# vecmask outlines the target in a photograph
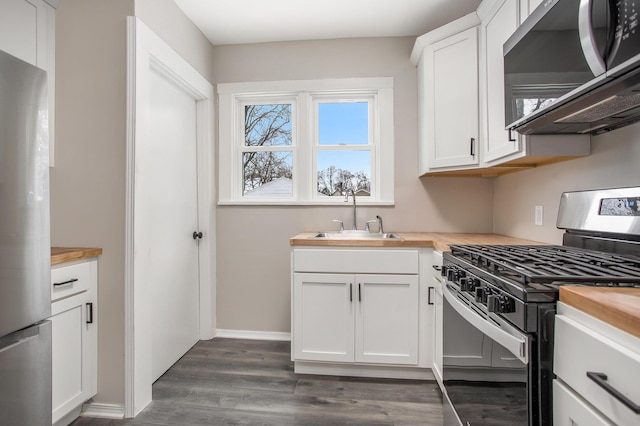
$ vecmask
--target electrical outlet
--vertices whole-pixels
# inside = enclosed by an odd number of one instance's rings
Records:
[[[543,226],[543,206],[535,206],[535,225],[539,226]]]

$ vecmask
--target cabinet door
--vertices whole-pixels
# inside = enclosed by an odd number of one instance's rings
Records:
[[[434,289],[433,293],[434,297],[433,301],[434,307],[433,330],[433,361],[432,370],[436,379],[441,386],[443,385],[442,379],[443,375],[443,297],[441,284],[438,280],[434,284]]]
[[[88,331],[92,324],[87,324],[88,312],[86,293],[78,295],[52,304],[53,315],[50,319],[52,324],[52,404],[53,414],[52,419],[54,423],[84,402],[95,394],[92,390],[94,383],[91,376],[92,370],[90,338]]]
[[[444,278],[441,274],[441,269],[443,262],[443,257],[441,252],[433,250],[432,259],[433,268],[429,271],[430,275],[429,287],[433,287],[431,303],[433,303],[432,338],[433,339],[432,348],[432,371],[436,379],[442,388],[443,384],[442,380],[443,372],[443,299],[442,286],[444,283]]]
[[[296,273],[294,277],[294,322],[293,326],[294,356],[295,360],[329,361],[354,362],[354,305],[355,301],[354,276],[343,274],[318,274]]]
[[[418,361],[418,275],[356,275],[356,290],[354,296],[357,306],[355,333],[356,337],[355,362],[403,364],[415,365]]]
[[[521,22],[523,22],[542,2],[542,0],[520,0],[520,8]]]
[[[483,116],[486,127],[484,134],[484,146],[485,152],[484,161],[489,162],[520,151],[522,147],[522,142],[516,132],[508,132],[505,127],[504,74],[503,45],[518,27],[519,19],[519,9],[517,1],[509,0],[501,0],[493,8],[494,12],[482,22],[482,43],[484,60],[483,75],[483,97],[484,101]]]
[[[46,34],[42,30],[42,25],[38,23],[44,22],[45,16],[45,7],[42,1],[35,0],[3,0],[0,9],[0,49],[29,63],[36,66],[44,67],[46,56],[38,57],[38,44]]]
[[[426,156],[427,170],[420,170],[421,174],[435,168],[476,165],[479,163],[477,154],[478,126],[478,55],[477,28],[475,27],[428,46],[425,50],[417,73],[423,77],[421,95],[421,100],[424,105],[423,115],[421,119],[421,156]],[[426,159],[421,158],[422,165]]]
[[[569,388],[562,384],[560,380],[557,379],[553,381],[553,425],[558,426],[612,426],[613,424],[603,416],[589,404],[576,394]]]

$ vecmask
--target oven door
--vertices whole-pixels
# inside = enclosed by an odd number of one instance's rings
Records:
[[[532,357],[533,340],[531,336],[520,331],[495,314],[488,312],[485,307],[476,305],[469,293],[461,292],[453,285],[448,284],[443,287],[444,300],[443,315],[443,368],[444,396],[450,406],[445,406],[445,425],[494,425],[498,424],[521,425],[533,424],[531,416],[531,406],[535,404],[535,390],[529,385],[534,369]]]

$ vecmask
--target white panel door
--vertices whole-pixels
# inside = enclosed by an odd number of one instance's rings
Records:
[[[354,303],[355,299],[354,276],[345,274],[322,274],[294,273],[294,322],[293,331],[294,359],[299,360],[349,362],[354,362]]]
[[[419,320],[418,275],[356,275],[356,284],[354,294],[354,298],[357,303],[356,326],[356,339],[355,362],[361,362],[403,364],[415,365],[418,361],[418,330]]]
[[[139,221],[146,221],[147,239],[144,244],[148,251],[146,258],[148,263],[146,274],[152,294],[152,377],[154,381],[159,377],[199,340],[199,303],[198,244],[191,234],[198,229],[197,200],[197,151],[196,147],[197,103],[193,96],[152,70],[149,83],[149,137],[144,142],[145,155],[138,158],[136,174],[144,175],[145,188],[138,193],[146,197],[145,203],[148,207],[147,217],[141,217]]]

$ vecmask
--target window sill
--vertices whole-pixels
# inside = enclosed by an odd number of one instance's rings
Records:
[[[218,201],[218,206],[304,206],[325,207],[348,206],[352,206],[352,199],[345,203],[341,197],[339,200],[325,201],[284,201],[254,200],[256,201],[239,200],[229,201],[231,200],[222,201]],[[357,206],[393,206],[395,205],[394,201],[362,201],[358,199],[356,200]]]

